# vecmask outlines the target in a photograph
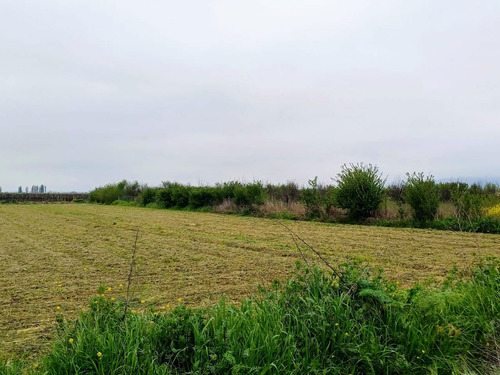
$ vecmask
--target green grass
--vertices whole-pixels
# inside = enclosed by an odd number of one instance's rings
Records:
[[[367,269],[348,263],[337,269],[339,276],[333,276],[317,269],[300,268],[295,276],[282,285],[278,282],[237,306],[228,305],[224,300],[208,309],[189,309],[182,305],[167,313],[156,313],[153,307],[143,315],[129,309],[124,315],[124,304],[109,299],[102,289],[76,321],[60,320],[58,335],[52,351],[39,361],[37,370],[30,364],[17,362],[9,371],[13,374],[23,366],[35,373],[54,374],[338,374],[487,374],[498,362],[500,335],[500,274],[498,260],[478,266],[472,277],[463,280],[454,272],[439,289],[417,286],[408,290],[399,289],[397,283],[387,281],[379,275],[371,275]]]

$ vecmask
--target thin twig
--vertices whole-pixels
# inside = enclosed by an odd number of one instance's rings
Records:
[[[299,240],[301,242],[311,250],[324,262],[326,266],[330,268],[334,276],[338,277],[341,280],[342,276],[325,258],[315,249],[303,239],[294,232],[287,226],[281,222],[279,222],[282,226],[286,228],[292,235],[293,236],[295,242],[295,238]]]
[[[311,271],[309,264],[305,256],[305,255],[301,249],[294,234],[292,233],[291,235],[296,247],[300,254],[306,265],[308,270]]]
[[[139,226],[136,231],[136,233],[133,251],[127,280],[127,284],[126,299],[124,305],[124,311],[123,315],[122,320],[125,320],[127,310],[129,306],[130,293],[130,289],[133,279],[132,279],[134,267],[136,262],[135,261],[136,254],[137,250],[137,245],[139,233]]]

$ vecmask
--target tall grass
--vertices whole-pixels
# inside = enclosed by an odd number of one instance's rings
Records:
[[[237,306],[229,305],[224,300],[209,309],[193,310],[180,306],[169,313],[158,313],[153,309],[140,314],[130,309],[123,319],[123,303],[100,296],[92,300],[87,311],[82,313],[76,322],[61,320],[58,338],[51,352],[41,362],[37,372],[49,374],[320,374],[486,374],[495,366],[500,366],[500,274],[498,260],[481,266],[465,279],[453,273],[440,288],[415,287],[409,290],[400,290],[396,282],[390,282],[357,265],[347,264],[340,268],[336,277],[317,269],[298,269],[296,276],[282,285],[278,282]]]

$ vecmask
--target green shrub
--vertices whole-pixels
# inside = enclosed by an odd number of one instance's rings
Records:
[[[99,187],[90,192],[90,202],[109,204],[117,200],[130,201],[134,201],[138,197],[141,192],[142,188],[137,181],[131,182],[126,181],[128,180],[123,180],[115,184],[108,184],[103,187]]]
[[[457,219],[462,220],[476,220],[482,217],[483,200],[477,188],[468,187],[468,185],[463,183],[456,183],[452,190],[451,198]]]
[[[347,165],[343,164],[341,171],[337,176],[337,192],[336,197],[339,207],[349,209],[349,218],[356,221],[360,221],[373,216],[383,199],[385,190],[384,187],[385,181],[382,177],[377,167],[372,165],[354,164]]]
[[[265,190],[268,197],[274,200],[279,201],[286,203],[294,203],[300,201],[300,196],[301,192],[297,184],[293,182],[287,182],[286,184],[282,184],[276,185],[268,184],[265,186]]]
[[[262,183],[258,182],[248,184],[244,185],[243,184],[235,185],[234,190],[234,203],[240,206],[260,205],[264,204],[266,196]]]
[[[319,193],[317,178],[318,180],[317,176],[313,179],[308,181],[309,188],[302,189],[301,194],[301,200],[304,204],[306,208],[307,216],[310,218],[315,218],[321,216],[321,197]]]
[[[156,202],[157,196],[157,188],[148,187],[146,184],[142,189],[138,197],[138,198],[140,205],[145,206],[150,205],[148,204],[152,203]]]
[[[172,197],[172,193],[171,189],[167,188],[162,188],[157,191],[156,200],[157,205],[161,208],[169,208],[174,206],[175,204]]]
[[[157,196],[156,202],[160,207],[165,208],[175,207],[182,208],[189,206],[189,194],[192,187],[183,185],[178,183],[164,182],[163,187],[158,191]]]
[[[221,195],[219,189],[212,187],[195,187],[190,190],[189,195],[189,204],[192,208],[211,207],[222,202]]]
[[[142,189],[138,182],[137,181],[129,182],[126,180],[121,180],[117,185],[118,190],[119,188],[120,194],[120,199],[123,200],[128,201],[132,201],[136,199],[140,194]]]
[[[172,199],[175,204],[176,207],[181,208],[187,207],[189,204],[189,194],[192,187],[183,185],[178,183],[173,183],[175,184],[171,184],[169,188],[171,189],[172,193]]]
[[[116,184],[108,184],[103,187],[99,187],[90,192],[89,196],[90,202],[103,203],[108,205],[115,201],[119,199],[121,191]]]
[[[424,222],[433,220],[435,218],[439,204],[438,190],[432,175],[425,178],[424,177],[423,173],[414,173],[412,174],[407,173],[407,180],[404,189],[404,194],[405,200],[411,207],[413,212],[414,218],[417,222]]]
[[[442,202],[449,202],[452,200],[452,196],[453,192],[457,187],[457,185],[464,185],[466,189],[469,186],[465,183],[457,182],[443,182],[435,185],[438,191],[439,200]]]
[[[235,191],[240,187],[243,185],[239,182],[235,181],[231,181],[227,182],[221,183],[216,184],[216,188],[220,191],[220,196],[222,200],[234,200],[235,195]]]

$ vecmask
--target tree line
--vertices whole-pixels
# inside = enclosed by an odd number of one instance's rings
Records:
[[[418,172],[407,173],[404,181],[398,183],[388,184],[376,165],[359,163],[361,164],[344,164],[331,185],[320,184],[317,177],[308,181],[308,185],[301,187],[293,182],[282,184],[264,184],[259,181],[248,183],[234,181],[219,183],[212,186],[193,186],[167,181],[156,187],[125,180],[94,189],[90,194],[90,201],[107,204],[126,204],[161,208],[198,209],[210,210],[223,205],[232,205],[234,213],[261,214],[266,204],[279,202],[284,205],[299,204],[304,207],[304,215],[301,219],[358,223],[372,223],[377,225],[431,227],[442,229],[482,231],[500,233],[500,226],[497,220],[491,220],[484,217],[485,207],[500,203],[500,190],[497,185],[490,183],[483,185],[460,182],[437,183],[433,176]],[[380,211],[388,202],[397,209],[398,217],[387,221],[381,218]],[[446,220],[437,220],[438,209],[441,203],[447,203],[454,214]],[[404,211],[409,208],[412,216],[407,218]],[[479,225],[486,228],[474,228]]]

